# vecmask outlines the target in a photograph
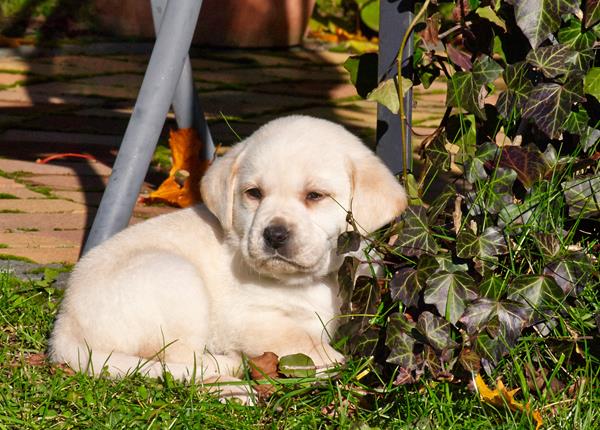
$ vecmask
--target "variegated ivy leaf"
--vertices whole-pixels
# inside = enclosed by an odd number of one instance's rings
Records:
[[[539,84],[531,90],[528,101],[524,110],[523,117],[532,119],[541,131],[551,138],[559,138],[572,105],[576,102],[582,102],[586,99],[583,96],[583,84],[581,76],[573,75],[568,78],[564,84],[552,83],[545,83]]]
[[[472,335],[485,329],[495,338],[499,337],[505,340],[510,344],[517,339],[529,318],[531,311],[528,306],[518,302],[493,300],[486,298],[480,298],[469,304],[464,314],[460,320],[465,326],[468,333]],[[491,328],[486,327],[491,321],[498,321],[498,325]]]
[[[549,263],[544,269],[544,274],[553,278],[563,291],[565,294],[576,295],[577,293],[576,287],[582,283],[586,274],[590,268],[585,256],[581,256],[573,258],[565,258]]]
[[[420,313],[417,323],[416,328],[428,341],[436,350],[445,350],[455,348],[459,345],[452,339],[451,332],[451,324],[447,321],[427,311]]]
[[[497,276],[493,275],[480,282],[479,289],[480,296],[490,299],[495,300],[499,300],[501,296],[505,293],[507,285],[505,281]]]
[[[468,264],[455,264],[452,259],[451,255],[447,253],[441,253],[437,255],[436,254],[435,259],[439,265],[435,272],[446,271],[451,273],[458,272],[464,272],[468,271]]]
[[[373,100],[381,104],[390,110],[392,113],[397,114],[399,111],[400,103],[398,95],[397,80],[396,78],[391,78],[381,82],[374,90],[372,90],[367,96],[367,100]],[[402,96],[404,97],[408,91],[412,86],[412,80],[402,77]]]
[[[561,21],[561,15],[569,13],[574,13],[578,11],[580,2],[579,0],[508,0],[508,2],[514,6],[515,18],[518,26],[528,39],[531,45],[534,49],[540,46],[549,36],[552,33],[559,29]]]
[[[534,183],[543,178],[548,168],[541,153],[538,148],[533,145],[528,147],[516,146],[509,146],[503,147],[499,154],[498,164],[500,167],[509,168],[515,171],[519,180],[528,190],[532,187]]]
[[[440,314],[447,320],[453,324],[457,322],[462,315],[468,302],[477,298],[476,286],[474,281],[466,272],[456,272],[452,273],[445,271],[441,271],[432,275],[427,281],[427,287],[424,292],[424,302],[435,306]]]
[[[575,179],[562,184],[563,190],[567,204],[569,207],[569,216],[574,217],[585,217],[594,216],[600,213],[600,174]]]
[[[386,345],[391,351],[386,361],[408,369],[413,369],[416,364],[415,355],[413,350],[415,343],[415,339],[407,333],[407,326],[415,327],[414,323],[409,323],[404,316],[398,313],[394,313],[389,316],[387,328]]]
[[[399,301],[408,307],[416,306],[418,303],[419,294],[422,288],[417,279],[417,270],[410,268],[402,268],[395,273],[389,284],[392,301]]]
[[[508,299],[527,304],[535,309],[543,305],[550,305],[564,296],[563,291],[551,277],[544,275],[521,275],[512,282],[509,289]]]
[[[588,127],[588,123],[590,118],[587,112],[583,107],[579,107],[578,111],[571,111],[568,116],[564,124],[564,129],[572,134],[579,135],[584,135]]]
[[[589,29],[599,22],[600,22],[600,0],[584,0],[584,21],[585,27]]]
[[[460,231],[457,237],[456,245],[457,255],[462,258],[476,257],[480,259],[484,259],[498,255],[504,254],[508,251],[505,239],[500,229],[494,226],[490,226],[479,235],[474,234],[471,230],[467,228]]]
[[[494,142],[486,142],[478,147],[474,156],[467,161],[465,167],[465,174],[467,181],[474,183],[478,180],[486,179],[488,175],[484,167],[485,162],[493,160],[497,155],[499,148]]]
[[[447,99],[446,104],[450,106],[462,108],[469,112],[474,114],[483,119],[486,118],[484,110],[484,100],[487,94],[486,84],[491,82],[499,76],[503,69],[500,65],[487,56],[476,60],[470,72],[456,72],[452,77],[448,85]]]
[[[508,119],[520,113],[525,107],[530,93],[534,86],[529,78],[528,80],[527,74],[529,71],[529,66],[524,61],[507,66],[503,73],[503,77],[506,84],[507,89],[499,95],[497,106],[498,111],[503,117]]]
[[[434,254],[438,252],[439,247],[429,227],[429,223],[427,217],[425,208],[421,206],[409,206],[406,211],[403,219],[404,224],[395,244],[402,254],[410,256],[419,256],[425,253]]]
[[[594,44],[596,40],[596,36],[593,31],[586,31],[582,32],[581,22],[576,19],[570,19],[567,25],[561,28],[558,33],[558,39],[560,43],[566,45],[576,52],[576,56],[575,65],[576,69],[583,71],[588,68],[594,57]]]
[[[440,169],[447,172],[450,168],[450,155],[445,146],[447,142],[446,134],[444,130],[438,129],[426,145],[424,151],[425,155],[436,169]]]
[[[527,62],[542,72],[546,77],[551,78],[561,75],[566,75],[571,69],[577,58],[577,52],[571,49],[569,46],[559,44],[544,47],[540,47],[529,52],[526,58]]]

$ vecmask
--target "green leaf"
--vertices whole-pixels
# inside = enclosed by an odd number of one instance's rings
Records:
[[[530,118],[534,121],[541,131],[551,138],[559,138],[572,105],[576,102],[582,102],[586,99],[583,96],[583,83],[580,77],[574,76],[570,76],[563,85],[556,83],[545,83],[539,84],[531,90],[523,115],[526,118]]]
[[[508,65],[503,73],[503,77],[507,87],[507,89],[499,95],[497,106],[498,111],[504,118],[509,119],[514,116],[518,116],[525,107],[530,93],[533,88],[533,85],[527,76],[528,70],[528,65],[524,62],[519,62],[512,65]]]
[[[395,273],[389,283],[390,294],[393,301],[399,301],[408,307],[415,306],[418,304],[419,294],[422,288],[417,279],[417,270],[410,268],[402,268]]]
[[[548,169],[541,153],[535,146],[522,147],[518,146],[504,146],[500,152],[498,163],[499,166],[512,169],[517,173],[517,177],[528,190],[533,186],[533,184],[543,178]]]
[[[420,313],[417,323],[416,328],[428,341],[436,350],[443,350],[455,348],[459,345],[452,339],[451,332],[451,324],[447,321],[427,311]]]
[[[398,96],[397,80],[393,77],[382,82],[366,96],[368,100],[373,100],[383,105],[391,111],[392,113],[397,114],[399,111],[400,104]],[[406,78],[402,77],[402,86],[403,84],[402,92],[403,98],[412,86],[412,81]]]
[[[540,233],[536,233],[531,236],[544,257],[556,257],[561,250],[561,243],[559,239],[561,234]]]
[[[474,156],[467,161],[465,165],[465,177],[470,183],[474,183],[478,180],[482,180],[487,179],[488,175],[484,167],[486,162],[492,160],[496,157],[499,150],[498,146],[492,142],[487,142],[479,146],[478,146]]]
[[[354,283],[357,267],[358,269],[358,260],[354,257],[348,256],[344,258],[343,262],[338,271],[337,279],[339,287],[339,295],[341,299],[341,306],[340,310],[342,314],[348,314],[350,311],[350,303],[354,287]]]
[[[424,292],[424,302],[435,306],[440,314],[453,324],[457,322],[462,315],[468,302],[477,298],[477,294],[474,281],[466,272],[456,272],[452,273],[445,271],[441,271],[432,275],[427,281],[428,286]]]
[[[526,59],[528,63],[542,72],[547,78],[553,78],[561,75],[565,75],[571,70],[577,59],[577,52],[571,49],[569,46],[560,44],[542,47],[533,50],[528,53]]]
[[[540,46],[549,36],[552,33],[559,29],[561,21],[561,15],[568,13],[575,13],[579,8],[580,1],[576,0],[508,0],[514,7],[516,21],[521,30],[528,39],[531,45],[534,49]]]
[[[568,116],[565,122],[564,127],[565,130],[572,134],[579,135],[584,135],[588,129],[589,116],[587,112],[583,107],[579,107],[578,111],[571,111]]]
[[[558,39],[560,43],[566,45],[576,51],[585,50],[592,48],[596,39],[593,31],[582,32],[581,22],[576,19],[570,19],[567,26],[561,27],[558,33]]]
[[[379,0],[374,0],[366,3],[360,10],[360,16],[363,23],[372,30],[379,31]]]
[[[300,353],[296,354],[284,356],[280,358],[278,366],[278,371],[282,374],[288,377],[301,378],[314,377],[316,373],[316,367],[312,359],[308,356],[304,354]]]
[[[429,159],[434,167],[447,172],[450,168],[450,155],[445,146],[447,141],[445,130],[437,129],[429,141],[425,146],[424,152],[425,156]]]
[[[390,349],[390,353],[386,361],[408,369],[414,368],[416,364],[414,351],[415,339],[408,334],[406,329],[409,323],[404,316],[398,313],[394,313],[389,316],[387,328],[386,346]],[[416,325],[412,323],[413,328]]]
[[[495,300],[499,300],[504,293],[507,286],[504,280],[494,275],[488,278],[484,279],[479,286],[479,292],[481,296],[490,299]]]
[[[475,350],[483,359],[488,361],[495,365],[497,364],[504,354],[508,352],[508,348],[505,341],[500,339],[494,339],[486,333],[481,333],[477,338],[475,345]],[[485,368],[485,361],[484,366]]]
[[[407,208],[403,218],[404,224],[396,241],[395,245],[402,254],[409,256],[419,256],[425,253],[432,254],[436,254],[439,248],[437,243],[434,238],[429,226],[425,208],[421,206],[411,206]]]
[[[590,265],[582,255],[579,259],[573,258],[565,258],[551,262],[544,269],[544,274],[553,278],[563,291],[566,294],[576,295],[576,286],[582,284],[586,277],[586,273],[591,269]]]
[[[487,20],[501,28],[505,31],[507,31],[506,25],[505,21],[498,16],[491,6],[484,6],[486,7],[479,8],[474,11],[480,17]]]
[[[512,188],[517,175],[515,170],[498,167],[485,184],[477,183],[477,192],[472,192],[467,195],[468,199],[469,209],[475,214],[479,214],[485,212],[492,214],[497,214],[507,206],[513,202],[513,197]]]
[[[510,286],[507,298],[518,302],[528,304],[534,309],[545,304],[549,304],[563,296],[563,292],[553,278],[545,275],[521,275],[514,280]]]
[[[499,228],[492,226],[485,229],[481,235],[476,235],[469,228],[461,230],[457,237],[456,248],[458,256],[462,258],[476,257],[480,259],[485,259],[493,256],[507,253],[507,249],[506,242],[502,233]]]
[[[378,58],[378,53],[366,53],[358,56],[350,56],[345,62],[343,66],[349,72],[351,82],[356,88],[357,92],[362,98],[366,98],[369,93],[378,86],[377,78]]]
[[[432,202],[427,210],[428,219],[432,222],[436,223],[435,222],[438,217],[439,216],[444,213],[451,199],[456,198],[457,194],[456,189],[452,185],[448,185],[443,192],[438,194],[436,198]]]
[[[600,100],[600,67],[594,67],[589,70],[584,79],[584,92],[593,96],[598,100]]]
[[[488,92],[484,84],[490,83],[499,76],[503,69],[500,65],[487,56],[481,58],[476,60],[470,72],[456,72],[452,77],[448,87],[447,99],[446,105],[461,108],[483,119],[487,119],[483,110],[484,104],[484,100]]]
[[[588,217],[596,215],[600,212],[600,175],[588,176],[561,183],[567,204],[569,205],[569,216],[574,217]]]

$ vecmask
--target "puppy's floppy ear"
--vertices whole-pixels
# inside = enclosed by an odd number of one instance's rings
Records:
[[[247,145],[246,141],[242,141],[230,149],[225,155],[214,160],[213,164],[209,168],[202,179],[201,184],[201,194],[203,201],[208,208],[219,220],[224,230],[228,230],[232,228],[233,205],[236,178],[239,164]]]
[[[352,157],[352,176],[353,190],[351,210],[354,218],[358,225],[369,234],[392,220],[404,211],[407,206],[407,194],[396,178],[376,155],[365,148],[364,152],[358,157]]]

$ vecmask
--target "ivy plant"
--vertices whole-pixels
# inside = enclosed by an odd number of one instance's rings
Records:
[[[411,66],[403,69],[400,78],[378,83],[372,76],[361,76],[360,71],[373,71],[374,53],[351,57],[346,64],[359,93],[398,112],[399,96],[409,86],[423,85],[426,89],[437,79],[447,82],[446,111],[436,131],[424,140],[419,151],[422,166],[405,177],[411,203],[403,215],[377,236],[366,239],[368,245],[360,257],[350,253],[360,241],[357,232],[348,232],[340,242],[339,253],[348,253],[338,275],[344,305],[341,325],[336,335],[337,345],[349,355],[372,358],[378,366],[393,373],[397,384],[412,382],[426,374],[438,379],[456,380],[483,369],[489,374],[524,336],[552,337],[547,348],[556,348],[570,360],[577,360],[577,351],[583,338],[599,344],[600,171],[600,61],[598,54],[600,27],[600,6],[597,1],[553,0],[442,0],[416,4],[415,48]],[[427,190],[431,183],[446,183],[446,189]]]

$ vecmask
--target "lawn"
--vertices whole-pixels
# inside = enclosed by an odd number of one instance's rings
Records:
[[[511,410],[504,405],[494,406],[482,402],[470,383],[437,382],[424,376],[415,384],[395,385],[379,377],[375,368],[367,361],[352,361],[336,377],[322,381],[289,379],[276,384],[277,392],[257,406],[243,406],[234,402],[222,403],[196,385],[174,382],[167,374],[162,380],[153,380],[134,375],[121,380],[95,379],[49,363],[45,359],[46,343],[62,293],[53,283],[59,270],[47,267],[41,280],[20,280],[7,269],[0,276],[0,317],[2,324],[0,343],[0,428],[111,428],[192,428],[213,429],[278,428],[341,428],[357,429],[384,428],[452,429],[457,428],[536,428],[531,414]],[[527,359],[548,340],[523,338],[510,356],[497,367],[495,376],[502,376],[507,387],[523,389],[515,396],[518,401],[531,403],[531,409],[540,411],[545,428],[578,429],[596,429],[600,423],[600,394],[598,384],[598,361],[591,354],[585,340],[580,343],[581,365],[573,370],[566,385],[553,384],[554,375],[545,375],[547,385],[555,388],[538,390],[527,385]],[[564,357],[556,357],[555,373],[564,373]],[[493,378],[485,378],[492,385]]]

